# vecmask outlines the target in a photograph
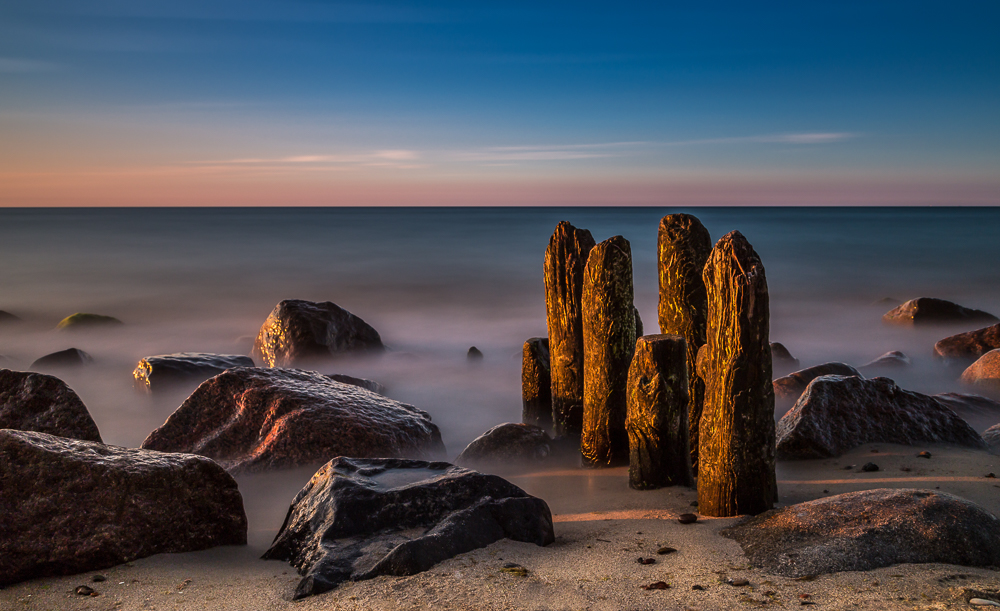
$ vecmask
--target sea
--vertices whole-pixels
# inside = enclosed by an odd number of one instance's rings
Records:
[[[977,326],[917,328],[885,325],[880,318],[897,303],[917,297],[936,297],[1000,315],[1000,208],[747,208],[198,208],[0,209],[0,308],[21,318],[21,323],[0,326],[0,367],[27,370],[37,357],[75,346],[94,356],[94,364],[57,373],[82,397],[107,443],[135,448],[177,408],[193,387],[152,395],[134,389],[132,371],[142,357],[177,352],[248,354],[260,326],[277,303],[285,299],[333,301],[377,328],[389,351],[380,359],[339,359],[322,371],[374,379],[386,386],[388,396],[427,411],[440,428],[450,459],[492,425],[521,420],[520,355],[525,339],[546,336],[543,257],[552,230],[562,219],[591,231],[597,242],[621,234],[631,243],[635,300],[647,333],[657,333],[657,228],[662,216],[682,211],[699,217],[715,240],[736,229],[750,241],[764,264],[770,297],[771,341],[782,342],[804,367],[836,360],[858,367],[891,350],[902,351],[913,364],[891,375],[903,388],[928,393],[969,391],[931,355],[934,341]],[[240,478],[251,521],[251,540],[263,545],[278,527],[289,500],[312,472]],[[76,333],[56,330],[57,321],[78,311],[115,316],[123,326]],[[481,362],[466,359],[472,345],[484,353]]]

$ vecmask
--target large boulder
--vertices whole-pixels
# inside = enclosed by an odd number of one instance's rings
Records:
[[[221,545],[242,545],[246,543],[247,523],[241,496],[234,479],[208,458],[186,454],[169,454],[116,447],[33,432],[0,430],[0,557],[0,586],[39,577],[94,571],[155,554],[195,551]]]
[[[939,393],[932,397],[967,421],[995,421],[1000,420],[1000,402],[980,395],[964,393]]]
[[[961,381],[990,396],[1000,396],[1000,349],[995,349],[986,353],[966,369],[961,376]]]
[[[478,465],[490,466],[517,465],[536,463],[548,457],[552,451],[552,439],[541,427],[519,423],[505,423],[493,427],[470,443],[455,460],[455,464],[463,466],[474,467]]]
[[[901,389],[890,379],[878,377],[868,380],[856,377],[830,375],[814,379],[793,407],[777,424],[777,456],[781,459],[805,459],[835,457],[854,447],[867,443],[893,443],[907,445],[945,443],[985,450],[985,442],[963,419],[932,397]]]
[[[798,398],[813,379],[826,375],[853,376],[863,377],[861,373],[852,366],[839,362],[830,362],[800,370],[774,380],[773,385],[776,399],[793,402]]]
[[[97,426],[79,396],[61,380],[49,375],[0,369],[0,429],[10,429],[41,432],[63,437],[87,441],[102,442]]]
[[[751,564],[769,573],[790,577],[798,577],[844,571],[866,571],[903,563],[942,563],[966,566],[1000,566],[1000,519],[972,502],[939,491],[908,489],[875,489],[836,495],[769,511],[722,530],[720,534],[738,541]]]
[[[199,383],[230,368],[237,367],[254,367],[254,362],[250,357],[241,355],[224,355],[204,353],[192,353],[185,352],[145,357],[139,361],[133,373],[135,387],[151,392],[164,387],[187,383]]]
[[[919,298],[905,302],[883,315],[883,321],[888,323],[906,325],[935,324],[984,323],[995,323],[1000,321],[996,316],[983,311],[967,308],[945,300],[930,298]]]
[[[58,323],[56,328],[61,330],[119,326],[123,324],[122,321],[114,317],[89,313],[76,313],[63,319]]]
[[[947,360],[960,360],[972,361],[979,358],[989,351],[1000,348],[1000,323],[991,326],[950,336],[936,342],[934,346],[934,354],[939,358]]]
[[[94,361],[93,357],[85,351],[75,348],[70,348],[65,350],[52,353],[35,360],[30,366],[31,369],[56,369],[77,367],[91,363]]]
[[[262,326],[255,341],[251,354],[256,362],[268,367],[288,367],[320,361],[341,353],[381,353],[385,349],[377,331],[360,318],[331,302],[313,302],[302,300],[284,300],[274,308]]]
[[[1000,423],[987,429],[982,436],[984,440],[989,446],[991,452],[995,454],[1000,454]]]
[[[166,421],[146,438],[141,447],[146,449],[200,454],[214,459],[233,473],[320,464],[338,456],[435,458],[444,454],[440,433],[427,413],[357,386],[341,383],[319,373],[289,369],[233,368],[202,383]]]
[[[547,504],[503,479],[444,463],[394,459],[360,459],[339,457],[324,465],[294,499],[281,529],[263,558],[289,561],[304,577],[295,591],[294,599],[328,591],[348,580],[366,580],[381,575],[411,575],[427,570],[440,561],[506,538],[543,546],[554,541],[552,518]]]

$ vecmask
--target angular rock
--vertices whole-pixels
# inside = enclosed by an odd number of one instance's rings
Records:
[[[65,350],[53,353],[39,358],[30,365],[29,369],[49,369],[71,367],[76,367],[90,363],[94,361],[93,357],[84,351],[76,348],[70,348]]]
[[[17,323],[22,322],[22,319],[15,315],[3,310],[0,310],[0,325],[4,325]]]
[[[531,338],[524,343],[522,354],[522,419],[524,423],[540,427],[545,430],[552,430],[552,409],[549,343],[547,338]]]
[[[200,454],[214,459],[231,472],[251,472],[318,464],[337,456],[376,457],[394,456],[437,457],[445,453],[439,431],[425,412],[358,387],[337,382],[322,374],[291,369],[233,368],[201,384],[167,420],[163,425],[151,433],[142,444],[143,449]]]
[[[377,331],[357,316],[330,302],[313,302],[302,300],[284,300],[274,308],[260,329],[250,356],[257,362],[267,367],[289,367],[319,362],[343,353],[380,353],[384,351],[384,346]]]
[[[982,323],[995,323],[1000,321],[996,316],[983,311],[967,308],[948,301],[934,298],[919,298],[905,302],[883,315],[883,322],[906,325],[933,324]]]
[[[1000,423],[989,428],[983,433],[982,437],[988,445],[991,452],[995,454],[1000,454]]]
[[[897,371],[909,367],[912,363],[911,359],[899,351],[890,351],[858,368],[858,370],[866,373],[885,372]]]
[[[953,411],[966,421],[980,420],[1000,420],[1000,402],[980,395],[964,393],[939,393],[932,397],[940,403]]]
[[[831,362],[800,370],[783,377],[775,379],[773,383],[774,392],[776,399],[789,400],[795,401],[813,379],[826,375],[855,376],[863,377],[861,373],[853,367],[844,363],[836,362]]]
[[[484,354],[476,347],[472,345],[467,352],[467,360],[472,361],[482,361]]]
[[[964,383],[970,385],[989,396],[1000,397],[1000,348],[988,352],[978,359],[963,372],[960,379]]]
[[[123,324],[121,320],[110,316],[87,313],[76,313],[61,320],[57,325],[56,329],[77,329],[101,327],[118,326]]]
[[[454,461],[456,465],[474,468],[478,465],[486,466],[521,465],[536,463],[545,459],[552,453],[552,439],[544,430],[536,426],[520,423],[505,423],[493,427],[470,443]]]
[[[0,429],[10,429],[40,432],[68,438],[101,443],[102,439],[95,423],[79,396],[61,380],[49,375],[0,369]]]
[[[832,496],[773,510],[723,529],[720,534],[737,541],[752,564],[769,573],[790,577],[798,577],[844,571],[865,571],[905,563],[943,563],[964,566],[1000,566],[1000,519],[974,503],[940,491],[905,489],[875,489]]]
[[[1000,349],[1000,323],[988,327],[951,336],[938,341],[934,346],[934,352],[936,357],[947,360],[973,361],[979,358],[991,350]]]
[[[543,546],[555,541],[551,516],[548,505],[503,479],[443,463],[393,459],[359,459],[339,457],[324,465],[297,495],[277,536],[263,558],[289,561],[304,577],[295,591],[294,599],[329,591],[346,580],[361,581],[381,575],[410,575],[425,571],[441,561],[506,538]]]
[[[222,545],[246,544],[247,522],[237,484],[219,465],[204,457],[185,454],[168,454],[116,447],[33,432],[0,430],[0,533],[0,586],[34,578],[98,570],[154,554],[186,552]]]
[[[139,361],[133,373],[134,383],[137,388],[150,392],[156,391],[163,387],[187,383],[199,383],[230,368],[237,367],[254,367],[254,362],[250,357],[241,355],[226,355],[185,352],[145,357]]]
[[[386,391],[385,386],[375,381],[367,379],[350,376],[342,374],[329,374],[325,376],[337,382],[359,387],[377,394],[384,395]]]
[[[833,458],[854,447],[868,443],[892,443],[904,445],[923,445],[929,443],[945,443],[985,450],[984,441],[964,420],[933,397],[901,389],[890,379],[878,377],[868,380],[853,376],[829,375],[814,379],[793,407],[777,424],[777,455],[779,459]]]
[[[773,374],[783,376],[800,369],[800,361],[791,355],[787,348],[783,344],[776,342],[771,342],[770,344],[772,359],[772,364]]]
[[[582,296],[584,270],[595,242],[589,230],[577,228],[563,220],[556,226],[545,253],[544,266],[547,321],[551,368],[551,392],[553,408],[553,429],[556,436],[578,437],[582,430],[584,386]]]

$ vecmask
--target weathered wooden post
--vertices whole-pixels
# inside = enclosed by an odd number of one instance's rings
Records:
[[[585,466],[601,467],[626,464],[628,460],[628,438],[625,426],[627,410],[626,392],[628,372],[636,342],[636,328],[633,303],[632,262],[629,242],[619,235],[594,246],[585,268],[582,298],[583,312],[584,369],[583,431],[581,441],[581,451]]]
[[[626,428],[628,433],[630,457],[629,486],[635,489],[649,489],[676,485],[693,486],[688,439],[688,398],[687,349],[685,339],[678,335],[650,335],[638,338],[628,375]]]
[[[706,385],[703,411],[700,423],[698,485],[699,513],[708,516],[729,516],[761,513],[776,503],[774,396],[771,378],[772,371],[769,341],[769,302],[764,267],[749,242],[736,230],[719,240],[712,251],[703,275],[708,297],[707,341],[698,364]]]
[[[545,254],[544,270],[550,362],[553,431],[556,436],[578,437],[581,433],[583,413],[583,341],[581,302],[584,270],[595,241],[588,230],[576,228],[565,220],[556,226]]]
[[[687,364],[689,391],[688,420],[692,471],[697,474],[699,435],[698,431],[704,395],[705,383],[697,374],[695,365],[699,348],[706,342],[707,296],[702,273],[712,248],[709,232],[696,217],[686,214],[670,214],[661,219],[658,232],[659,322],[660,332],[664,334],[676,334],[685,338],[687,346]]]
[[[522,422],[540,427],[551,432],[552,422],[552,411],[549,343],[547,338],[536,338],[529,339],[524,343],[522,355],[522,401],[523,405]]]

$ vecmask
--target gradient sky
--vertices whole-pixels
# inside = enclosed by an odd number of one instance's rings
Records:
[[[311,0],[95,0],[0,0],[0,205],[394,205],[1000,204],[1000,2],[648,2],[412,2],[346,3]]]

